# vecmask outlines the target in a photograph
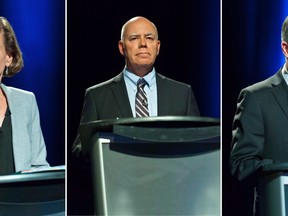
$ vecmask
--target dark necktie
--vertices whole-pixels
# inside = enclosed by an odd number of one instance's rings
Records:
[[[147,84],[145,80],[142,78],[140,78],[137,83],[137,90],[135,102],[136,116],[137,117],[145,117],[149,116],[148,105],[147,96],[144,90],[145,85]]]

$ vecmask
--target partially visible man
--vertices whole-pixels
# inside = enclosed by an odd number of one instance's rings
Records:
[[[288,162],[288,71],[288,18],[287,16],[282,25],[281,38],[281,45],[286,61],[282,68],[269,78],[243,89],[240,93],[238,100],[236,113],[234,119],[232,137],[232,147],[230,156],[231,172],[240,182],[249,182],[252,186],[256,186],[261,169],[265,165],[284,162]]]

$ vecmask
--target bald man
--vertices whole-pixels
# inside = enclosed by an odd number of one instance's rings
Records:
[[[144,91],[145,97],[147,101],[146,106],[147,116],[163,116],[167,115],[180,116],[198,116],[200,115],[197,103],[193,92],[191,86],[168,78],[157,73],[154,67],[154,63],[160,51],[160,42],[158,38],[158,32],[156,26],[146,18],[138,16],[128,20],[123,26],[121,32],[121,38],[118,44],[119,51],[125,57],[125,67],[117,76],[105,82],[89,87],[86,91],[84,104],[80,123],[85,123],[98,120],[131,117],[138,117],[136,107],[137,100],[135,100],[137,89],[137,83],[141,78],[145,80]],[[71,151],[78,157],[81,153],[81,139],[80,141],[79,131]]]

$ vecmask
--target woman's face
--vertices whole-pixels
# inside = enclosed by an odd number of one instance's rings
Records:
[[[0,82],[3,76],[3,73],[6,66],[8,67],[11,63],[13,58],[6,53],[6,51],[4,43],[4,37],[2,32],[0,32]]]

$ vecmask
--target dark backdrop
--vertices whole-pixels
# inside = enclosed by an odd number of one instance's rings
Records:
[[[68,1],[68,71],[67,75],[68,81],[67,115],[68,125],[67,129],[68,173],[68,214],[79,214],[79,209],[88,208],[92,201],[85,196],[84,207],[77,205],[84,199],[78,194],[84,191],[89,179],[83,183],[79,179],[71,177],[75,168],[75,162],[71,159],[70,150],[78,128],[86,88],[111,78],[120,73],[124,66],[124,59],[119,52],[117,44],[120,38],[121,27],[130,18],[140,15],[146,17],[155,23],[158,29],[161,46],[160,52],[155,65],[157,72],[174,79],[191,84],[197,99],[202,116],[215,117],[220,118],[220,2],[215,0],[199,1],[184,0],[180,1],[142,1],[134,0],[114,1],[110,0],[102,1],[88,0],[84,1]]]
[[[3,78],[2,81],[5,85],[11,86],[31,91],[35,94],[40,114],[41,125],[47,149],[47,159],[51,166],[60,165],[65,164],[65,0],[5,0],[0,2],[0,16],[6,17],[12,26],[15,32],[21,49],[23,54],[24,64],[23,70],[18,74],[11,78]]]
[[[222,16],[222,40],[223,44],[222,55],[222,62],[223,66],[222,75],[222,172],[222,188],[223,216],[246,216],[250,214],[247,211],[247,206],[251,206],[251,191],[247,191],[247,187],[241,187],[230,175],[228,163],[230,149],[232,122],[236,108],[237,98],[240,90],[246,86],[264,79],[276,73],[284,64],[285,60],[281,50],[281,26],[284,19],[288,14],[288,1],[284,0],[269,1],[269,0],[256,1],[246,0],[222,0],[223,11]]]

